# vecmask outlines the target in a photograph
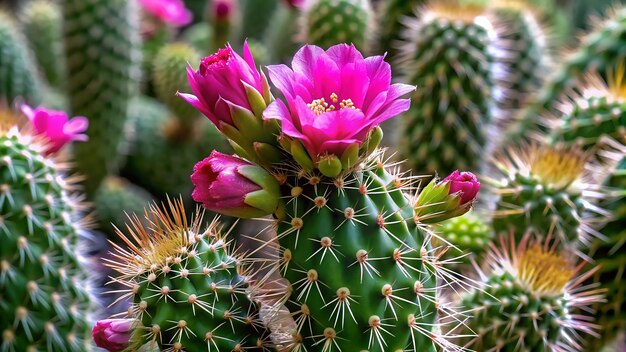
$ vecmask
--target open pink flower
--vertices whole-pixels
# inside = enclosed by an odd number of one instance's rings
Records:
[[[133,319],[105,319],[97,322],[92,330],[92,337],[97,346],[105,349],[110,352],[115,352],[122,351],[128,347],[132,326],[135,320]]]
[[[64,145],[72,141],[88,141],[87,135],[81,133],[88,129],[88,122],[87,118],[80,116],[69,119],[66,113],[62,111],[51,110],[40,107],[33,110],[30,106],[24,104],[20,108],[30,121],[36,134],[45,137],[50,142],[45,152],[47,154],[51,154],[56,152],[61,149]]]
[[[140,0],[140,3],[144,9],[155,17],[164,22],[176,26],[182,26],[186,25],[192,21],[192,14],[185,6],[182,0]]]
[[[469,172],[460,172],[456,170],[441,181],[442,183],[446,182],[450,182],[449,194],[454,194],[458,193],[460,196],[460,204],[462,205],[474,201],[477,195],[480,188],[480,183],[477,178],[473,173]]]
[[[325,153],[341,156],[347,147],[355,143],[361,144],[367,136],[368,132],[380,123],[409,109],[410,99],[399,99],[416,88],[403,84],[391,84],[391,68],[382,55],[364,58],[353,45],[340,44],[332,47],[325,51],[319,47],[307,44],[294,55],[291,68],[284,65],[268,66],[270,79],[279,91],[284,95],[286,102],[275,100],[266,110],[263,116],[267,119],[280,119],[283,133],[292,138],[300,140],[313,159]]]
[[[253,111],[246,89],[252,88],[261,94],[264,90],[264,79],[257,69],[254,60],[246,42],[243,48],[243,58],[236,53],[229,45],[210,56],[203,59],[200,63],[198,70],[194,71],[190,65],[187,70],[189,83],[194,94],[177,93],[181,97],[205,115],[221,130],[221,122],[234,126],[231,116],[231,107],[243,108],[249,111]]]
[[[202,203],[207,209],[227,215],[248,218],[269,215],[277,208],[280,195],[278,184],[274,177],[261,167],[250,163],[240,158],[213,151],[210,156],[199,162],[195,165],[191,179],[195,187],[191,197],[197,202]]]

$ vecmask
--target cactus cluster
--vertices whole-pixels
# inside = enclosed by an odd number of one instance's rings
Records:
[[[87,264],[82,256],[81,240],[89,220],[83,217],[85,210],[80,197],[76,192],[76,180],[67,176],[67,167],[64,162],[44,155],[43,141],[33,137],[27,132],[18,130],[17,125],[5,131],[3,124],[11,125],[3,120],[0,124],[0,238],[2,244],[0,251],[0,330],[3,338],[0,347],[3,351],[90,351],[91,340],[88,334],[90,328],[92,311],[90,286],[88,280]]]

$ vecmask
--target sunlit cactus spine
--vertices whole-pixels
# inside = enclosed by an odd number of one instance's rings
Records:
[[[106,174],[117,170],[121,156],[120,145],[124,136],[123,131],[127,119],[130,101],[139,90],[141,53],[139,49],[138,9],[134,0],[98,0],[87,3],[82,0],[64,0],[62,4],[64,23],[65,50],[68,68],[68,90],[70,107],[72,114],[87,116],[91,121],[89,142],[76,146],[75,151],[77,169],[86,176],[84,183],[86,191],[91,198]]]
[[[516,148],[511,148],[495,156],[493,164],[501,174],[490,176],[491,190],[497,197],[492,225],[498,235],[507,235],[513,233],[517,242],[529,233],[541,239],[558,240],[560,245],[573,249],[580,244],[589,245],[594,238],[598,236],[597,229],[605,220],[607,213],[597,206],[598,198],[602,198],[604,194],[598,183],[603,177],[601,168],[594,168],[588,161],[589,155],[574,147],[555,147],[534,144]]]
[[[601,20],[597,20],[593,29],[587,34],[581,38],[579,46],[563,59],[557,70],[552,74],[539,92],[536,98],[523,115],[521,119],[507,134],[512,138],[528,136],[529,132],[538,130],[543,132],[547,129],[541,123],[539,116],[544,115],[544,111],[551,113],[557,112],[561,98],[572,90],[581,88],[585,75],[596,72],[604,76],[620,64],[626,54],[626,8],[621,7],[611,11]]]
[[[195,49],[184,43],[173,43],[165,46],[158,52],[153,63],[153,79],[156,93],[160,101],[164,103],[174,115],[174,118],[178,119],[181,129],[187,132],[199,121],[199,113],[191,106],[175,95],[177,91],[184,91],[188,89],[187,75],[185,71],[189,63],[194,63],[200,61],[200,55]]]
[[[461,216],[444,221],[437,225],[434,230],[437,236],[432,240],[436,243],[442,245],[446,244],[450,246],[446,254],[450,267],[454,267],[454,269],[463,270],[465,266],[471,263],[472,259],[478,261],[487,250],[494,234],[490,224],[485,221],[486,216],[472,211]]]
[[[247,283],[245,277],[238,274],[238,258],[230,249],[218,219],[213,220],[207,227],[203,222],[202,213],[196,214],[189,224],[181,201],[173,201],[161,208],[153,205],[145,213],[145,226],[138,215],[132,216],[127,232],[119,231],[120,237],[128,247],[116,245],[108,264],[118,273],[113,280],[124,286],[119,299],[132,301],[132,306],[123,316],[127,321],[127,340],[116,343],[130,351],[136,351],[141,349],[167,351],[270,351],[265,330],[258,316],[257,306],[249,300],[246,293]],[[94,340],[102,347],[109,347],[116,341],[105,341],[97,334],[98,324],[94,330]]]
[[[608,83],[597,75],[586,76],[585,83],[579,94],[573,94],[561,103],[559,118],[546,118],[546,124],[550,127],[549,132],[550,143],[574,145],[578,145],[586,149],[600,150],[605,149],[613,149],[615,142],[622,145],[626,145],[626,75],[624,62],[614,69],[609,70]]]
[[[593,278],[595,282],[600,283],[601,287],[606,288],[606,302],[595,306],[598,318],[597,322],[602,328],[599,332],[602,339],[588,339],[590,350],[595,350],[613,341],[620,332],[626,331],[626,255],[624,251],[626,240],[626,204],[624,200],[626,193],[626,159],[623,158],[607,185],[617,192],[616,197],[607,208],[612,214],[611,221],[600,230],[606,239],[594,241],[589,254],[599,267]]]
[[[18,98],[35,105],[41,101],[41,85],[37,76],[36,66],[29,53],[25,40],[16,27],[15,19],[9,14],[0,10],[0,100],[11,103]]]
[[[488,124],[493,114],[492,75],[492,66],[494,58],[489,49],[494,35],[493,29],[480,7],[460,5],[452,1],[434,2],[420,10],[417,18],[408,22],[401,55],[402,59],[401,71],[404,76],[403,81],[418,86],[413,96],[411,109],[406,113],[403,121],[400,151],[408,160],[411,167],[418,172],[447,174],[458,168],[476,170],[486,141]]]
[[[65,83],[66,77],[66,70],[65,59],[63,51],[63,33],[61,12],[59,6],[55,3],[48,0],[37,0],[27,3],[21,12],[20,19],[25,36],[38,64],[39,69],[49,85],[55,88],[62,88]]]
[[[134,185],[121,177],[113,176],[107,176],[97,191],[93,201],[93,206],[98,223],[98,228],[107,234],[109,238],[115,240],[115,232],[114,227],[123,228],[127,218],[126,214],[141,213],[149,204],[153,200],[153,196],[138,186]]]
[[[541,22],[542,14],[535,9],[530,1],[520,0],[500,0],[491,5],[491,17],[494,22],[494,28],[497,34],[497,39],[494,43],[495,48],[494,53],[498,68],[494,73],[494,78],[499,90],[496,98],[498,110],[494,117],[495,122],[499,124],[498,128],[506,128],[514,119],[517,113],[527,105],[537,92],[549,74],[552,66],[551,40],[549,30]]]
[[[305,3],[305,8],[302,14],[302,42],[313,44],[326,48],[339,43],[349,43],[353,44],[362,51],[368,51],[372,38],[374,19],[374,15],[370,0],[313,0]]]
[[[33,131],[27,127],[17,128],[21,123],[2,110],[0,115],[0,222],[0,316],[1,351],[89,351],[91,343],[88,335],[92,310],[88,269],[80,239],[89,223],[81,196],[77,191],[76,179],[68,176],[67,163],[59,158],[46,154],[50,143],[41,138],[32,136]]]
[[[514,245],[503,240],[492,247],[484,270],[481,274],[482,287],[467,294],[463,298],[461,305],[470,315],[465,327],[467,335],[462,340],[460,345],[472,350],[481,351],[505,351],[509,352],[536,351],[540,352],[557,351],[586,351],[581,335],[595,335],[599,327],[591,322],[593,318],[583,310],[603,300],[602,290],[581,284],[591,273],[578,276],[581,266],[576,267],[567,253],[557,252],[546,244],[529,242],[527,236],[520,244]]]

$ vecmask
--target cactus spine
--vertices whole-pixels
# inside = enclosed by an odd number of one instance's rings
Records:
[[[374,352],[391,351],[434,351],[436,343],[446,343],[432,328],[435,320],[435,307],[438,303],[435,278],[440,274],[434,262],[429,241],[432,235],[414,220],[415,214],[409,201],[404,194],[410,182],[388,168],[380,152],[375,152],[362,166],[335,179],[330,179],[314,173],[301,172],[296,174],[285,172],[283,191],[286,204],[284,217],[278,223],[278,236],[280,247],[279,269],[291,285],[286,305],[294,316],[297,327],[285,344],[293,351],[305,351],[366,350]],[[445,314],[447,308],[441,304],[439,314]]]
[[[490,254],[489,269],[483,276],[484,287],[466,295],[462,302],[462,306],[471,311],[474,316],[467,321],[468,335],[478,335],[464,338],[462,345],[477,351],[487,351],[494,350],[510,352],[533,351],[543,352],[559,350],[576,351],[584,351],[579,334],[594,334],[594,325],[588,322],[589,317],[571,313],[576,309],[584,309],[600,301],[602,297],[598,290],[591,290],[579,284],[585,277],[576,277],[576,270],[565,254],[556,253],[539,244],[528,244],[527,239],[512,249],[509,244],[503,242],[501,248],[494,247]]]
[[[494,59],[488,49],[493,36],[493,30],[483,16],[482,8],[468,7],[445,2],[441,4],[433,3],[408,24],[402,55],[404,81],[418,86],[411,108],[406,114],[401,151],[413,169],[419,172],[438,172],[446,174],[458,169],[476,170],[486,138],[486,130],[492,114],[492,87],[491,66]]]
[[[50,86],[56,88],[62,88],[66,78],[65,58],[63,54],[63,34],[61,13],[58,5],[48,0],[39,0],[28,3],[22,10],[21,19],[23,30],[40,69],[43,75]]]
[[[237,273],[238,258],[229,250],[218,220],[214,220],[207,228],[202,228],[202,214],[197,215],[188,225],[182,202],[169,202],[169,208],[158,209],[154,204],[144,215],[149,226],[144,227],[136,215],[131,222],[128,234],[118,233],[130,249],[116,246],[115,258],[109,264],[119,275],[114,280],[124,284],[126,290],[122,298],[129,298],[133,303],[127,314],[131,318],[136,320],[128,351],[138,351],[141,347],[166,351],[264,351],[268,343],[265,339],[263,326],[260,322],[256,307],[246,296],[246,280]]]
[[[62,162],[43,156],[39,142],[24,134],[15,127],[10,130],[2,130],[4,121],[0,121],[0,212],[0,302],[0,330],[2,334],[1,351],[90,351],[89,325],[90,298],[86,264],[82,257],[79,238],[87,223],[81,214],[84,210],[78,195],[73,192],[76,186],[71,178],[66,177],[66,169]]]
[[[315,0],[310,2],[304,12],[302,13],[304,25],[303,32],[303,42],[317,45],[326,48],[336,44],[343,43],[353,44],[359,49],[363,51],[367,51],[371,40],[370,35],[373,31],[371,27],[373,22],[373,12],[371,7],[370,0]]]
[[[86,116],[90,119],[89,142],[76,146],[75,150],[77,167],[86,177],[85,188],[91,197],[105,176],[119,166],[120,150],[124,126],[127,119],[130,100],[139,90],[140,56],[137,11],[135,0],[99,0],[87,2],[80,0],[65,0],[62,5],[65,22],[65,46],[69,76],[68,87],[70,107],[73,114]]]
[[[23,99],[30,104],[34,105],[39,103],[41,99],[40,85],[36,73],[34,63],[29,55],[24,40],[18,31],[12,18],[7,13],[0,11],[0,54],[0,99],[5,101],[11,103],[17,98]]]

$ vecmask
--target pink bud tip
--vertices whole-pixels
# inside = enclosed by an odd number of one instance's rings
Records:
[[[110,352],[116,352],[125,350],[128,347],[133,324],[136,321],[133,319],[105,319],[97,322],[92,330],[92,337],[97,346],[105,349]]]
[[[456,170],[448,176],[441,181],[444,182],[450,182],[450,187],[449,194],[454,194],[459,193],[461,198],[461,205],[475,200],[476,197],[480,188],[480,183],[474,174],[470,172],[460,172]]]

